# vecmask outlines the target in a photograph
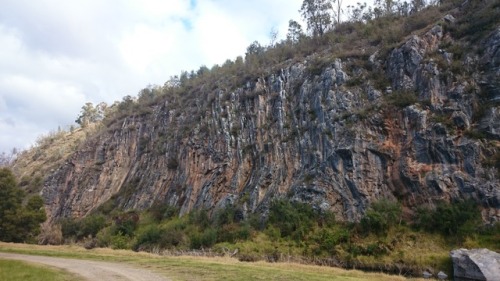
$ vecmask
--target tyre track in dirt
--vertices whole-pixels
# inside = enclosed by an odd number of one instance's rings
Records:
[[[6,253],[0,253],[0,258],[4,259],[17,260],[46,265],[62,269],[80,276],[85,280],[94,281],[94,280],[105,281],[171,281],[171,280],[152,271],[146,269],[135,267],[125,263],[106,262],[85,260],[53,257],[40,256]]]

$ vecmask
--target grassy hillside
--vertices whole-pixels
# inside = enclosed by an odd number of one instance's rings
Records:
[[[20,187],[25,190],[28,194],[37,194],[43,186],[44,181],[48,175],[63,164],[67,160],[70,155],[74,153],[87,138],[95,134],[100,128],[100,124],[92,124],[84,128],[79,128],[68,130],[61,130],[47,134],[38,138],[35,145],[30,149],[20,152],[12,166],[12,170],[17,176]]]

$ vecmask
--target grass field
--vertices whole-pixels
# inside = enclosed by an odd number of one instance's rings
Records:
[[[246,263],[232,258],[220,257],[215,258],[178,256],[161,256],[145,253],[138,253],[130,251],[105,249],[101,248],[88,250],[78,246],[44,246],[7,243],[0,243],[0,251],[4,252],[72,258],[121,262],[129,263],[144,268],[149,268],[160,272],[174,280],[296,280],[319,281],[323,280],[376,281],[390,281],[409,280],[400,276],[395,276],[334,268],[287,263],[268,263],[264,262]],[[49,279],[53,280],[67,280],[69,279]],[[60,273],[61,278],[65,276]]]
[[[19,261],[9,260],[0,259],[0,280],[9,281],[70,281],[79,280],[78,277],[70,273],[57,269],[51,269],[44,266],[36,265],[23,262]]]

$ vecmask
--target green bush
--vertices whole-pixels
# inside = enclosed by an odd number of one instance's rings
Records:
[[[128,249],[129,247],[129,237],[120,233],[117,234],[112,236],[111,235],[110,244],[111,248],[114,249]]]
[[[361,227],[364,233],[367,234],[372,232],[378,234],[382,234],[386,233],[389,228],[389,225],[387,220],[385,220],[382,214],[373,210],[368,210],[365,214],[365,216],[360,220]]]
[[[120,233],[124,235],[131,236],[133,236],[134,232],[136,229],[138,225],[139,220],[139,216],[137,212],[133,211],[128,211],[130,212],[123,213],[116,215],[113,219],[113,234],[117,234]]]
[[[423,208],[417,210],[415,221],[415,225],[418,229],[422,229],[431,232],[437,232],[448,237],[452,237],[457,239],[461,239],[471,235],[474,235],[481,225],[482,221],[480,211],[476,203],[472,201],[462,201],[460,202],[448,203],[442,202],[437,205],[436,209],[432,210]]]
[[[33,242],[35,237],[40,231],[40,224],[47,219],[43,205],[43,201],[41,197],[37,195],[29,198],[26,204],[22,204],[26,199],[25,193],[18,187],[17,182],[12,172],[6,168],[0,168],[0,240],[7,242]]]
[[[401,206],[398,202],[394,202],[384,199],[373,203],[370,208],[369,208],[360,222],[360,226],[365,234],[372,233],[379,235],[386,234],[390,227],[397,225],[401,222],[402,211]]]
[[[207,211],[203,209],[199,210],[195,210],[191,211],[188,215],[188,223],[191,224],[201,227],[202,229],[207,228],[210,224],[210,219]]]
[[[65,239],[71,238],[72,237],[76,238],[80,228],[80,222],[74,219],[70,218],[65,218],[60,221],[62,234]]]
[[[151,207],[150,207],[148,211],[156,222],[159,222],[163,220],[167,220],[179,215],[179,208],[165,204],[156,203]]]
[[[280,230],[281,237],[290,237],[298,241],[302,240],[305,236],[308,233],[312,230],[314,223],[318,220],[319,216],[317,212],[315,212],[311,206],[307,204],[295,202],[291,202],[287,200],[277,200],[272,202],[269,211],[268,223]]]
[[[97,242],[97,246],[100,247],[107,247],[111,245],[112,230],[110,226],[102,229],[98,232],[96,236]]]
[[[238,241],[242,241],[247,240],[251,237],[251,228],[249,224],[241,224],[233,223],[217,227],[217,242],[225,242],[234,243]]]
[[[154,246],[155,245],[159,245],[162,237],[162,234],[160,229],[157,224],[153,224],[147,226],[143,229],[139,231],[139,233],[135,236],[137,237],[133,246],[133,250],[137,250],[141,248],[150,248]]]
[[[91,215],[86,217],[82,220],[81,229],[81,234],[80,232],[81,237],[86,237],[88,236],[95,237],[100,230],[106,226],[106,219],[104,216],[100,215]]]
[[[186,236],[183,231],[173,228],[168,228],[166,229],[162,229],[162,233],[160,243],[160,247],[165,248],[175,248],[184,245],[186,240],[185,236]]]
[[[216,229],[210,228],[208,228],[201,232],[195,232],[191,233],[190,237],[190,248],[193,249],[209,248],[213,246],[216,242],[217,240],[217,233]]]
[[[324,251],[332,255],[335,251],[335,246],[340,245],[338,244],[349,242],[349,233],[348,229],[344,228],[321,228],[315,236],[315,241],[318,243],[320,250]]]
[[[268,236],[270,240],[274,242],[278,241],[281,238],[281,234],[280,229],[271,225],[269,225],[264,231],[264,233]]]
[[[96,237],[97,233],[106,226],[106,218],[102,215],[90,215],[86,217],[81,219],[67,218],[61,220],[61,228],[64,239],[72,239],[80,240],[87,237]]]
[[[226,225],[231,224],[236,221],[236,210],[233,205],[229,205],[224,208],[217,211],[214,217],[214,222],[216,226],[220,227]]]

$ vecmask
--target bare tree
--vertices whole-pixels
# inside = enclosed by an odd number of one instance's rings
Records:
[[[270,45],[268,46],[273,47],[274,47],[275,43],[276,43],[277,39],[279,33],[277,29],[273,26],[269,34],[270,38]]]
[[[333,11],[334,15],[334,21],[335,21],[337,25],[339,25],[341,21],[341,16],[344,12],[342,6],[343,0],[331,0],[332,2]]]
[[[12,148],[12,150],[8,153],[4,152],[0,153],[0,167],[8,167],[12,165],[15,159],[19,153],[19,150],[16,148]]]

